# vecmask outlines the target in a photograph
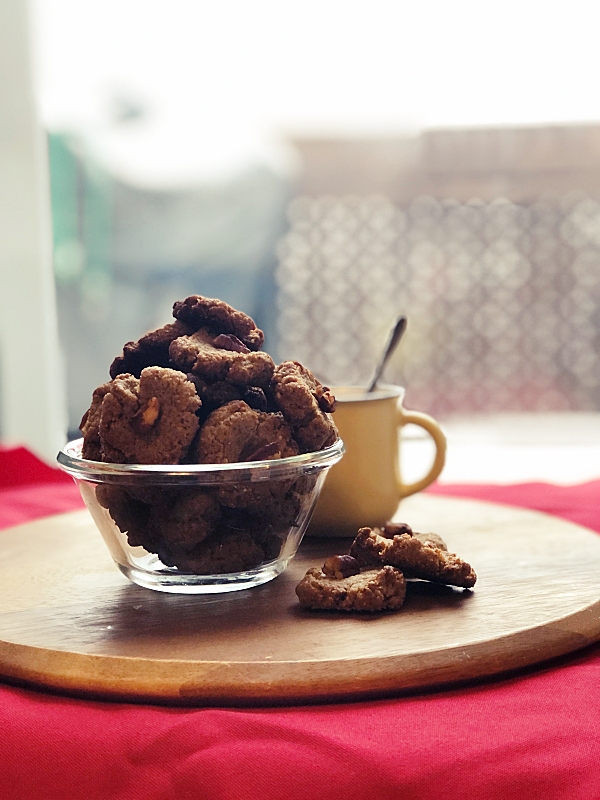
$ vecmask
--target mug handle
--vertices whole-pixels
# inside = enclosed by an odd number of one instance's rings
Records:
[[[434,441],[436,451],[433,463],[428,473],[420,480],[410,484],[399,483],[400,497],[406,497],[420,491],[430,485],[439,475],[444,467],[447,447],[446,438],[438,423],[432,417],[420,412],[405,410],[399,403],[397,411],[399,429],[408,424],[414,424],[426,430]]]

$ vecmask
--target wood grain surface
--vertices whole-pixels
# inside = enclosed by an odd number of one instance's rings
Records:
[[[583,647],[600,638],[600,536],[584,528],[537,512],[474,501],[421,494],[404,500],[398,517],[418,530],[440,532],[450,549],[473,564],[479,579],[473,592],[411,581],[405,605],[399,612],[366,615],[303,611],[299,606],[293,589],[309,567],[321,564],[326,556],[347,551],[349,540],[306,539],[286,573],[264,586],[225,595],[198,596],[165,594],[131,585],[116,568],[87,510],[44,519],[0,533],[0,676],[24,684],[88,696],[178,704],[266,704],[380,696],[493,675],[524,667]]]

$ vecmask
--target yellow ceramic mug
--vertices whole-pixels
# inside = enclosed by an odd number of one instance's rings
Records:
[[[315,536],[355,536],[358,528],[365,526],[381,526],[394,515],[402,498],[422,490],[437,478],[444,466],[447,440],[437,422],[426,414],[405,410],[402,406],[404,389],[398,386],[384,385],[369,393],[362,387],[331,387],[337,401],[334,419],[345,446],[345,453],[341,461],[330,469],[318,501],[308,533]],[[401,428],[410,423],[424,428],[434,440],[436,451],[433,465],[425,477],[411,484],[404,484],[401,479],[400,436]]]

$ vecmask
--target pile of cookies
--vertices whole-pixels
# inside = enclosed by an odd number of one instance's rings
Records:
[[[110,367],[111,380],[96,389],[80,427],[83,434],[82,457],[91,460],[127,464],[222,464],[279,459],[326,448],[337,440],[337,431],[330,415],[335,409],[335,397],[302,364],[288,360],[277,366],[269,355],[261,350],[265,337],[251,318],[221,301],[194,295],[173,305],[174,321],[126,345]],[[284,531],[290,530],[316,478],[304,477],[296,481],[274,480],[249,485],[228,483],[215,487],[148,487],[104,484],[96,486],[96,497],[134,548],[140,546],[157,555],[164,564],[197,574],[218,574],[249,569],[278,556]]]
[[[327,559],[322,568],[310,568],[295,590],[302,607],[318,610],[367,611],[397,610],[402,606],[406,593],[406,578],[417,578],[437,583],[471,589],[477,580],[475,572],[469,564],[447,550],[447,546],[437,534],[414,533],[408,524],[389,522],[382,528],[360,528],[348,555],[337,555]]]

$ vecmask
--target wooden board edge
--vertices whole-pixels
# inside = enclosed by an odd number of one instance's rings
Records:
[[[0,675],[8,681],[24,686],[77,696],[104,700],[191,706],[206,705],[236,706],[336,702],[431,690],[518,671],[585,648],[600,640],[600,600],[582,610],[540,628],[526,629],[491,641],[494,650],[490,655],[490,641],[409,655],[312,662],[244,662],[234,663],[164,660],[71,653],[0,641]]]

